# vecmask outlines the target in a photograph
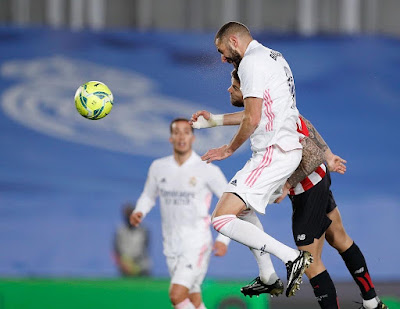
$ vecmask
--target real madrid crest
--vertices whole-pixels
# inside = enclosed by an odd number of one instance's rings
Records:
[[[196,187],[197,182],[196,177],[192,176],[189,181],[189,184],[194,187],[195,185]]]

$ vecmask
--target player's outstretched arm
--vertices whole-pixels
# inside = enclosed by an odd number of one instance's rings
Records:
[[[218,126],[238,125],[241,123],[243,116],[243,111],[238,112],[234,113],[215,115],[205,110],[201,110],[193,114],[190,120],[192,127],[196,129],[207,128]]]

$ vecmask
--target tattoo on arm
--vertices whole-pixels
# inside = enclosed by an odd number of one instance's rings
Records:
[[[303,148],[302,159],[298,167],[288,180],[289,184],[293,187],[295,186],[313,172],[319,166],[325,161],[324,151],[314,143],[312,139],[305,137],[301,142]]]
[[[325,152],[325,151],[329,149],[329,147],[322,137],[316,129],[309,120],[308,120],[301,115],[300,117],[302,118],[306,125],[309,132],[309,138],[321,149]]]

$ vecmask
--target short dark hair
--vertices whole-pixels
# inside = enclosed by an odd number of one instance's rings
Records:
[[[237,68],[233,69],[231,73],[231,77],[240,83],[240,79],[239,78],[237,69],[235,69]]]
[[[230,35],[234,33],[243,33],[247,34],[251,36],[249,29],[243,24],[239,22],[233,21],[231,21],[224,24],[215,35],[214,42],[218,39],[222,39],[229,35]]]
[[[172,133],[172,127],[174,123],[181,121],[188,122],[189,124],[189,120],[187,118],[179,117],[174,119],[173,119],[170,124],[170,133]],[[192,132],[194,132],[194,130],[192,126],[191,127]]]

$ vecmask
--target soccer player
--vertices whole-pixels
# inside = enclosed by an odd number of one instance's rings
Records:
[[[294,83],[292,73],[288,64],[281,54],[262,45],[253,39],[247,27],[237,22],[228,22],[220,28],[215,37],[215,44],[221,55],[221,61],[232,63],[237,70],[242,84],[242,90],[244,101],[244,112],[237,132],[229,144],[215,149],[210,150],[201,157],[207,163],[228,158],[250,137],[252,156],[242,169],[237,172],[228,185],[218,203],[213,213],[212,224],[217,231],[252,249],[258,250],[257,255],[261,257],[267,253],[271,253],[284,262],[287,268],[287,283],[286,296],[292,296],[299,287],[302,275],[312,260],[311,253],[291,248],[278,241],[250,222],[237,218],[241,213],[248,209],[264,214],[265,208],[275,192],[284,185],[288,177],[292,174],[299,164],[302,156],[302,151],[296,124],[299,114],[296,107]],[[271,265],[263,265],[260,269],[266,269]],[[272,283],[278,278],[267,278]],[[222,122],[222,117],[216,121]],[[194,114],[193,121],[197,120]]]
[[[293,207],[292,226],[294,240],[299,249],[306,250],[312,253],[314,261],[305,272],[309,279],[321,308],[339,308],[335,287],[332,280],[321,259],[322,250],[325,238],[331,246],[335,248],[341,255],[349,271],[360,289],[363,299],[362,309],[388,309],[386,305],[382,303],[377,295],[370,277],[364,256],[358,247],[345,231],[340,214],[333,197],[330,187],[331,181],[329,171],[334,171],[342,174],[346,171],[345,160],[333,154],[327,144],[310,122],[301,116],[303,127],[300,131],[304,133],[309,143],[303,145],[303,155],[302,162],[286,183],[281,196],[275,201],[279,204],[289,192]],[[221,115],[213,115],[206,111],[198,111],[197,116],[198,122],[193,124],[195,128],[203,128],[213,126],[213,118],[223,118],[223,125],[237,125],[244,112]],[[236,70],[232,70],[231,85],[228,89],[230,96],[231,104],[238,107],[243,107],[243,100],[240,88],[240,81]],[[241,290],[246,295],[258,295],[262,293],[269,293],[270,286],[266,285],[259,277]],[[316,145],[320,151],[329,168],[328,171],[324,163],[319,165],[321,155],[316,148],[309,149],[310,145]]]
[[[164,252],[171,277],[169,296],[174,308],[180,309],[205,308],[201,293],[201,285],[207,270],[212,249],[217,256],[225,255],[229,239],[222,235],[218,236],[213,247],[210,226],[209,210],[213,192],[219,198],[227,184],[226,178],[217,166],[205,164],[192,149],[192,145],[195,139],[192,128],[187,119],[177,118],[170,123],[170,140],[173,150],[173,155],[158,159],[151,164],[143,191],[130,218],[131,224],[138,226],[155,204],[158,196],[160,200]]]

